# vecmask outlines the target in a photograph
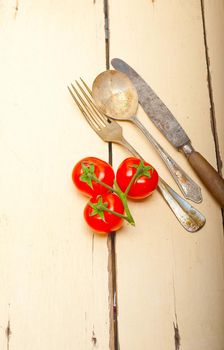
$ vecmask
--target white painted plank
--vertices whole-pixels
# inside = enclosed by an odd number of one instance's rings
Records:
[[[94,238],[83,222],[82,211],[87,200],[77,193],[71,181],[71,174],[74,164],[81,158],[91,154],[107,160],[108,156],[107,148],[90,129],[75,106],[67,89],[67,84],[82,75],[89,83],[105,63],[104,32],[104,19],[102,2],[85,1],[23,1],[17,2],[17,11],[15,1],[0,1],[0,28],[1,32],[0,49],[1,102],[0,107],[0,156],[1,172],[0,193],[0,238],[1,242],[0,265],[1,284],[0,319],[1,330],[0,347],[6,349],[8,340],[5,332],[9,318],[11,331],[9,349],[92,349],[94,345],[91,337],[96,337],[96,348],[108,349],[109,339],[108,292],[108,275],[107,271],[108,255],[106,239]]]
[[[93,237],[83,222],[81,209],[86,200],[74,190],[71,180],[71,170],[76,161],[87,155],[94,155],[108,160],[107,146],[90,130],[71,100],[66,88],[67,84],[81,75],[90,83],[99,72],[105,69],[103,1],[78,1],[52,2],[43,1],[2,1],[0,20],[1,37],[0,46],[1,103],[0,110],[0,159],[1,163],[0,238],[1,242],[0,271],[2,278],[0,307],[1,347],[23,349],[93,349],[109,349],[108,262],[108,251],[106,239],[97,236]],[[196,207],[208,217],[205,229],[191,236],[182,229],[157,192],[146,202],[130,204],[136,223],[136,229],[126,225],[117,236],[118,312],[120,349],[168,349],[178,348],[178,341],[174,342],[174,326],[179,329],[181,349],[223,350],[223,249],[222,222],[219,208],[208,192],[203,188],[204,202]],[[207,75],[200,4],[193,1],[136,1],[128,2],[109,1],[111,58],[116,56],[125,59],[137,69],[159,94],[189,134],[195,147],[205,155],[212,164],[216,165],[214,144],[210,126],[210,104],[207,86]],[[138,131],[129,125],[125,125],[125,134],[150,162],[156,165],[163,177],[176,189],[175,185],[167,170]],[[221,18],[211,37],[208,31],[209,45],[212,50],[214,96],[216,111],[221,111],[220,88],[223,82],[220,68],[213,72],[220,58],[215,53],[214,32],[220,38]],[[171,147],[139,108],[138,115],[161,143],[195,179],[199,181],[184,158]],[[115,168],[128,153],[115,145],[112,153]],[[219,140],[223,144],[221,112],[217,112]],[[5,333],[9,319],[12,334],[8,338]],[[212,13],[220,12],[221,3],[217,1]],[[212,20],[209,16],[207,22],[211,29]],[[95,346],[93,337],[97,339]]]
[[[202,187],[204,202],[196,206],[207,218],[206,226],[197,234],[189,234],[181,227],[157,193],[150,199],[143,203],[131,203],[131,208],[136,219],[136,228],[127,228],[117,235],[117,256],[119,315],[119,336],[121,349],[148,349],[152,347],[159,350],[179,349],[179,342],[175,339],[174,324],[179,333],[180,349],[187,350],[192,349],[219,350],[223,349],[224,340],[222,331],[223,327],[223,233],[221,213],[219,207],[197,177],[183,156],[174,150],[146,117],[140,108],[137,115],[164,147]],[[215,149],[210,124],[210,104],[207,83],[207,72],[200,1],[133,1],[129,4],[115,0],[110,2],[110,38],[111,58],[118,57],[124,59],[137,70],[158,94],[171,110],[189,135],[195,148],[201,152],[213,166],[216,166]],[[166,168],[147,143],[133,127],[125,124],[124,128],[127,137],[145,157],[157,167],[161,175],[178,191]],[[128,153],[114,146],[114,162],[117,166]],[[223,134],[219,136],[223,141]]]

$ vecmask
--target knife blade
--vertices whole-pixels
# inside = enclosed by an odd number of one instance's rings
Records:
[[[204,184],[221,206],[224,207],[224,180],[219,174],[200,153],[195,151],[191,144],[190,139],[175,117],[153,90],[134,69],[125,62],[117,57],[111,60],[112,66],[117,70],[126,74],[132,82],[136,89],[138,94],[139,102],[146,114],[172,145],[184,154],[193,168]]]

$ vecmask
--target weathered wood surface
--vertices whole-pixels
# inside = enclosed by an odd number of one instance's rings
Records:
[[[87,201],[74,188],[71,179],[72,166],[81,158],[90,155],[109,160],[108,148],[89,127],[73,103],[67,91],[67,84],[81,76],[91,83],[97,74],[106,69],[110,60],[115,57],[123,58],[145,78],[173,112],[189,135],[194,146],[221,172],[221,162],[224,158],[223,112],[224,60],[224,5],[222,0],[210,1],[128,0],[98,1],[87,0],[45,1],[9,1],[1,0],[0,5],[0,66],[1,88],[0,119],[0,262],[1,289],[0,308],[0,348],[9,350],[78,349],[172,350],[224,350],[224,324],[223,233],[222,216],[219,207],[194,173],[183,156],[173,149],[139,108],[138,115],[164,147],[202,187],[204,202],[196,206],[207,218],[206,226],[196,234],[189,234],[182,228],[158,193],[142,203],[129,203],[136,222],[135,228],[126,225],[116,236],[115,240],[93,235],[82,221],[82,209]],[[162,176],[174,189],[178,191],[166,168],[147,142],[134,127],[124,123],[124,133],[145,158],[156,165]],[[116,144],[112,149],[114,169],[129,153]],[[117,321],[113,323],[112,316],[114,286],[117,290]],[[215,122],[215,130],[211,126],[211,117]],[[116,267],[112,266],[116,255]],[[113,283],[115,276],[117,287]]]

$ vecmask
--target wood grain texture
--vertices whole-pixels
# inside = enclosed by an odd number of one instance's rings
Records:
[[[81,75],[90,85],[96,75],[106,69],[112,57],[122,58],[135,68],[154,89],[171,110],[189,135],[195,148],[203,154],[213,166],[217,167],[217,155],[211,123],[210,106],[214,103],[217,137],[220,156],[224,160],[223,113],[223,22],[224,14],[223,1],[135,0],[130,1],[76,0],[55,1],[45,0],[1,0],[0,5],[0,66],[1,88],[0,119],[0,260],[1,291],[0,306],[0,348],[8,350],[70,349],[85,350],[95,349],[104,350],[149,350],[223,350],[224,302],[223,227],[220,209],[182,155],[174,150],[139,108],[137,115],[162,145],[202,188],[204,200],[197,208],[208,218],[205,227],[196,234],[189,234],[181,227],[157,191],[145,201],[129,202],[137,227],[126,225],[112,240],[92,234],[83,221],[82,210],[87,200],[76,191],[71,180],[71,171],[77,161],[89,155],[108,160],[108,148],[89,127],[74,104],[66,86]],[[166,167],[139,131],[127,123],[123,123],[125,137],[156,167],[166,181],[179,192]],[[114,170],[129,153],[117,145],[112,146]],[[211,79],[212,99],[208,87],[208,67]],[[113,289],[117,290],[115,309],[113,305]],[[206,56],[206,48],[209,55],[209,68]],[[202,13],[202,3],[204,11],[204,27]],[[205,49],[205,33],[208,44]]]
[[[0,209],[0,238],[1,242],[0,265],[1,284],[0,317],[1,332],[0,341],[1,349],[11,349],[91,349],[95,348],[108,349],[109,344],[108,265],[108,250],[106,240],[94,237],[84,223],[82,211],[88,200],[77,193],[71,181],[71,173],[74,165],[82,157],[93,155],[108,160],[107,146],[92,132],[76,107],[67,89],[67,84],[82,75],[89,83],[105,64],[104,29],[104,19],[102,2],[84,1],[38,1],[20,1],[15,10],[15,1],[0,1],[0,28],[1,32],[0,51],[1,60],[0,69],[1,82],[0,131],[1,194]],[[5,332],[8,326],[10,320],[11,333],[10,338]]]
[[[205,20],[205,34],[207,42],[208,68],[208,73],[210,76],[211,103],[213,115],[214,132],[217,144],[217,157],[220,171],[223,175],[224,149],[224,120],[223,116],[224,110],[223,94],[222,93],[224,86],[224,67],[223,63],[224,57],[224,3],[220,0],[214,1],[203,1],[204,14]]]
[[[205,214],[207,221],[206,226],[197,234],[189,235],[181,228],[159,196],[155,194],[151,199],[141,204],[132,203],[133,215],[137,217],[136,229],[126,227],[126,232],[117,235],[117,257],[119,314],[118,318],[120,347],[124,349],[147,349],[151,347],[161,350],[174,349],[223,349],[224,341],[222,329],[224,324],[223,311],[223,234],[221,211],[181,154],[177,153],[162,136],[139,108],[138,114],[143,122],[164,147],[202,187],[204,202],[197,207]],[[123,59],[137,70],[158,94],[171,110],[189,135],[194,146],[216,167],[216,156],[210,120],[210,101],[207,80],[207,68],[202,20],[201,3],[193,1],[144,1],[133,4],[127,8],[126,4],[115,1],[110,3],[111,58],[118,57]],[[162,176],[175,188],[175,186],[166,169],[147,143],[131,126],[125,125],[126,134],[129,139],[143,155],[147,159],[157,166]],[[114,156],[118,164],[125,153],[116,147]],[[222,57],[222,51],[216,50],[215,56]],[[216,5],[220,7],[222,3],[217,1]]]

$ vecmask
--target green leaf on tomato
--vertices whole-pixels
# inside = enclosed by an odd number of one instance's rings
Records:
[[[92,163],[89,164],[89,167],[87,167],[83,162],[81,165],[83,173],[80,177],[80,179],[81,181],[87,183],[92,189],[93,187],[92,180],[90,176],[90,175],[94,175],[94,164]]]
[[[102,197],[103,196],[99,196],[97,203],[93,203],[89,202],[89,204],[92,208],[92,212],[88,215],[92,216],[99,215],[101,219],[105,221],[105,217],[104,214],[105,208],[109,207],[107,202],[103,202]]]

